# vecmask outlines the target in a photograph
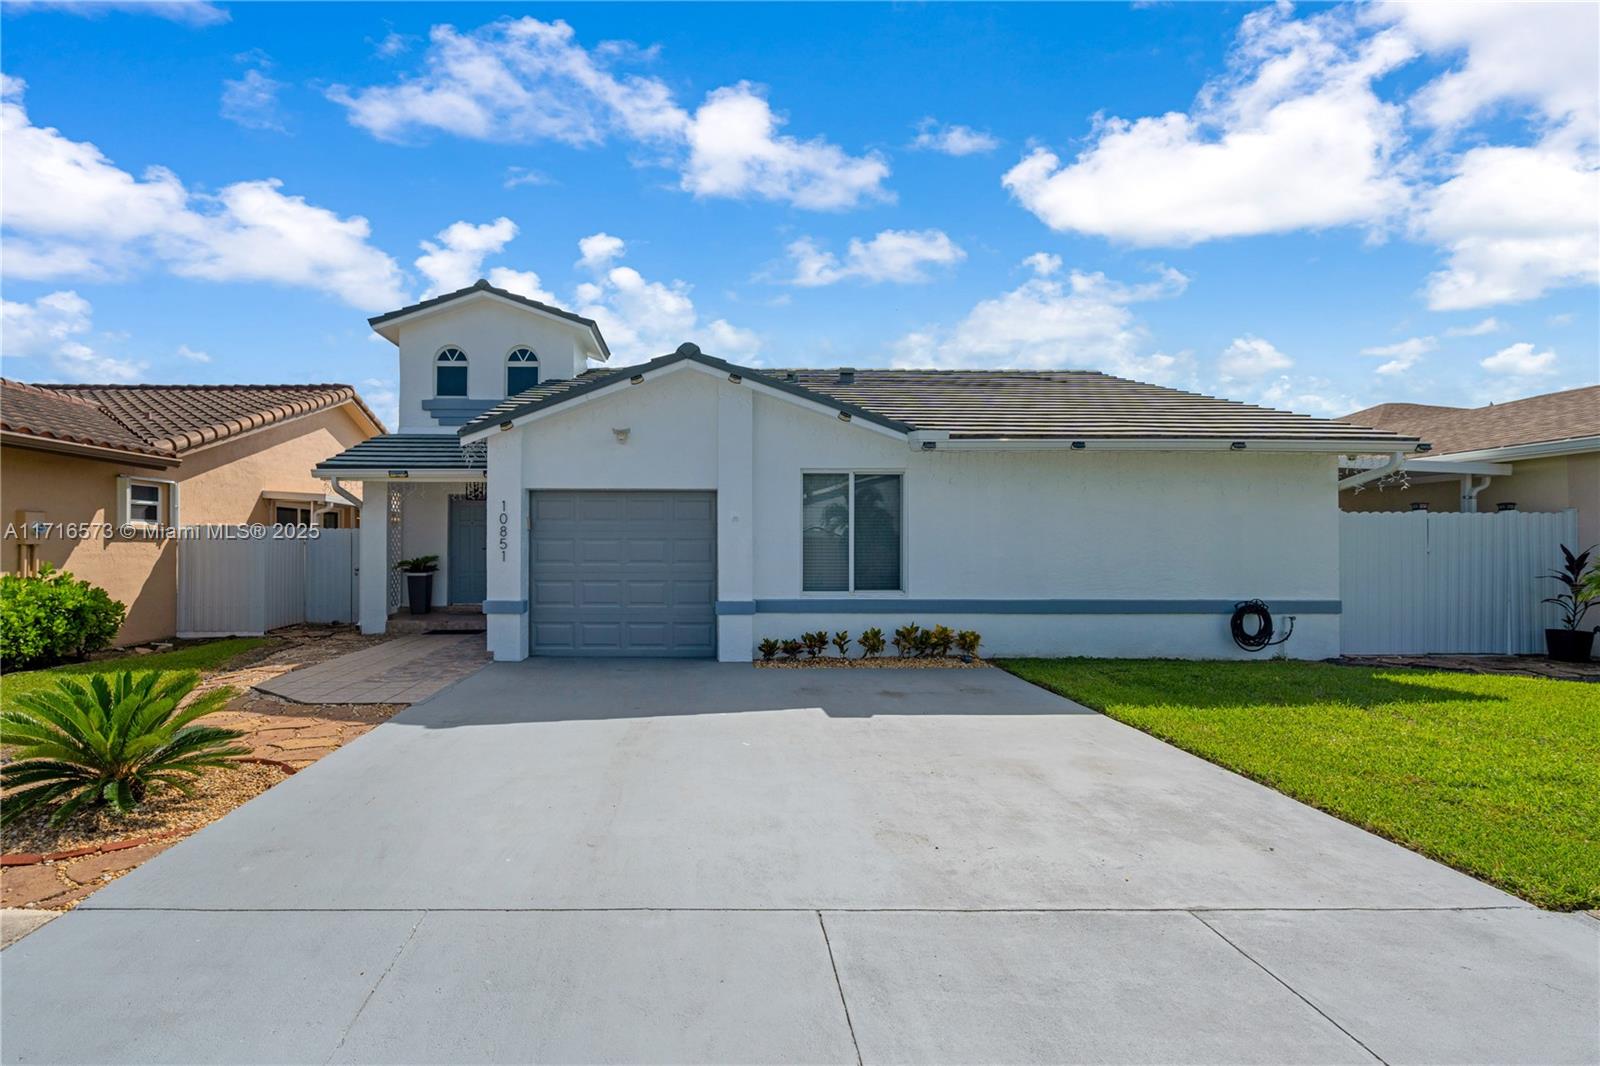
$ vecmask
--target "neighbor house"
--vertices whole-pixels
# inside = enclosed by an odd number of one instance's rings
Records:
[[[1473,408],[1397,403],[1377,405],[1346,416],[1341,420],[1419,437],[1433,446],[1429,455],[1408,460],[1402,478],[1370,484],[1340,495],[1341,508],[1352,511],[1390,511],[1423,510],[1438,512],[1553,511],[1576,509],[1581,546],[1600,543],[1600,386],[1590,386]]]
[[[1345,455],[1403,455],[1417,448],[1416,437],[1232,402],[1084,371],[778,370],[732,365],[688,345],[644,364],[608,369],[608,347],[595,322],[483,283],[372,319],[372,327],[399,349],[400,432],[361,443],[316,468],[335,488],[363,484],[359,615],[363,631],[381,632],[405,595],[391,563],[410,554],[440,555],[435,601],[482,607],[493,655],[698,656],[748,662],[762,637],[916,623],[978,629],[992,654],[1241,656],[1228,631],[1235,604],[1257,597],[1297,621],[1285,654],[1313,659],[1339,654],[1339,469]]]
[[[177,629],[177,558],[183,544],[161,531],[182,526],[268,524],[328,527],[352,525],[360,501],[334,494],[309,469],[322,459],[385,431],[352,387],[341,385],[199,386],[139,385],[29,385],[0,380],[0,511],[4,514],[6,570],[33,574],[47,562],[100,586],[128,606],[119,644],[171,636]]]

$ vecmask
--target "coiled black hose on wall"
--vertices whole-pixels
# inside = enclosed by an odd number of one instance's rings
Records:
[[[1292,634],[1295,617],[1289,616],[1287,629],[1280,638],[1274,640],[1274,627],[1270,608],[1262,601],[1257,599],[1237,603],[1231,616],[1230,629],[1233,640],[1240,648],[1249,651],[1257,651],[1286,642]],[[1255,619],[1256,627],[1247,629],[1246,619]]]

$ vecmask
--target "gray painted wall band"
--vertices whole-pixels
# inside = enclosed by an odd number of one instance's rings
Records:
[[[528,612],[528,600],[485,600],[482,605],[482,609],[485,614],[521,614]]]
[[[956,614],[1063,615],[1165,615],[1169,614],[1230,615],[1239,601],[1203,599],[1039,599],[767,599],[752,601],[719,601],[716,606],[718,615],[835,613],[858,614],[904,614],[908,612],[934,612]],[[1340,614],[1343,608],[1340,600],[1285,600],[1266,600],[1274,614]]]

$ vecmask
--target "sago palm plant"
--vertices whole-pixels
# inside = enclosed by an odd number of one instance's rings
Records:
[[[231,746],[242,734],[232,730],[191,724],[220,708],[232,694],[227,688],[208,693],[179,710],[179,704],[200,681],[194,671],[170,675],[121,671],[112,677],[93,675],[86,686],[72,679],[60,679],[56,690],[18,695],[17,709],[0,714],[0,743],[15,747],[12,761],[0,769],[0,784],[7,792],[0,806],[0,825],[42,804],[58,804],[49,822],[56,826],[85,805],[103,803],[123,814],[142,802],[153,787],[172,787],[188,795],[190,782],[208,768],[227,764],[232,757],[249,753],[247,748]]]

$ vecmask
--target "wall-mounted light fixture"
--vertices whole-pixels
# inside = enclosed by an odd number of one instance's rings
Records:
[[[936,449],[936,442],[932,441],[923,441],[921,444],[921,449],[925,451],[931,451]]]
[[[644,381],[644,374],[635,374],[630,379],[630,384],[638,385]]]
[[[730,372],[728,376],[729,381],[736,384],[742,382],[742,376],[735,372]]]
[[[498,428],[502,431],[506,431],[513,428],[513,422],[508,420],[500,423]]]
[[[1246,450],[1247,446],[1246,442],[1242,441],[1235,441],[1230,444],[1230,449],[1236,451],[1241,451]]]
[[[1072,441],[1070,447],[1074,450],[1084,450],[1086,447],[1086,442],[1079,440],[1075,441]]]
[[[612,432],[618,444],[626,444],[629,438],[630,432],[630,427],[622,427],[620,428],[613,428]]]
[[[850,422],[852,417],[850,413],[844,411],[840,411],[837,417],[842,422]]]

